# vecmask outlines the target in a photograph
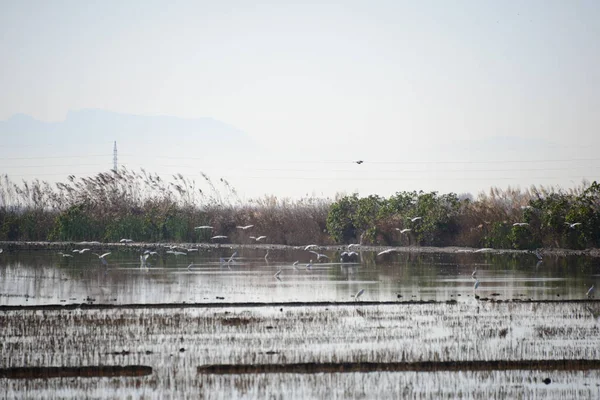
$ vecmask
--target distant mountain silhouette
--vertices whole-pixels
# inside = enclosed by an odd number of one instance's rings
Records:
[[[197,143],[243,147],[251,145],[253,141],[242,131],[230,125],[211,118],[196,118],[192,119],[167,116],[146,116],[125,114],[93,109],[82,110],[69,112],[65,120],[58,122],[44,122],[23,114],[17,114],[4,121],[0,121],[0,133],[4,140],[4,145],[15,146],[38,144],[42,145],[51,144],[85,143],[90,144],[115,140],[119,143],[151,143],[155,145],[162,144],[167,146],[171,143]]]

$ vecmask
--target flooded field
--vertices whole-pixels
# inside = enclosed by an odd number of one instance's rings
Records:
[[[0,398],[388,398],[409,397],[432,398],[600,398],[600,303],[586,293],[591,285],[598,283],[599,268],[596,259],[544,257],[541,264],[533,254],[503,255],[475,253],[440,254],[362,253],[358,263],[339,263],[336,251],[319,250],[331,259],[305,267],[313,255],[302,250],[271,251],[265,261],[265,250],[219,248],[178,255],[162,253],[148,257],[148,266],[140,266],[140,250],[111,251],[104,266],[94,254],[75,254],[73,258],[42,251],[0,253],[0,323],[1,345],[0,385],[5,389]]]
[[[534,254],[438,253],[393,253],[377,256],[375,252],[362,252],[355,263],[339,263],[340,251],[318,250],[329,258],[318,264],[315,254],[300,250],[270,250],[267,258],[265,249],[233,249],[225,247],[202,249],[184,254],[167,254],[165,249],[158,249],[158,254],[148,256],[145,267],[139,262],[142,250],[134,248],[116,251],[105,257],[107,265],[101,263],[98,256],[89,251],[83,254],[64,251],[71,257],[65,257],[57,252],[37,251],[0,253],[0,305],[32,305],[81,303],[110,304],[290,302],[351,302],[357,292],[364,288],[360,301],[442,301],[477,296],[504,300],[519,299],[547,300],[566,299],[585,299],[589,287],[600,284],[600,264],[595,257],[544,257],[541,263]],[[480,282],[474,291],[475,280]]]

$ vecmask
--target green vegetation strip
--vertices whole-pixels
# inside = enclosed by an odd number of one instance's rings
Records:
[[[132,377],[150,375],[152,374],[152,367],[136,365],[130,366],[97,366],[75,367],[28,367],[0,368],[0,378],[17,379],[38,379],[53,378],[76,377]]]
[[[518,360],[513,361],[457,361],[437,362],[433,361],[419,362],[381,363],[316,363],[228,365],[227,364],[199,366],[196,371],[200,374],[247,374],[270,373],[340,373],[392,371],[415,371],[426,372],[449,371],[473,371],[540,370],[544,371],[555,370],[591,370],[600,369],[600,360]]]

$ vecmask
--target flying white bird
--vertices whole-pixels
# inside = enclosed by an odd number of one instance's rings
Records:
[[[199,226],[193,228],[196,230],[213,229],[213,227],[212,226],[204,225],[203,226]]]
[[[363,289],[359,290],[354,296],[356,302],[359,298],[359,297],[363,295],[365,291],[365,289]]]
[[[82,254],[86,252],[86,251],[90,251],[90,249],[89,248],[85,248],[80,250],[76,249],[72,250],[73,253],[77,253]]]
[[[587,297],[590,298],[591,298],[595,290],[595,286],[593,284],[588,290],[586,294]]]
[[[422,219],[423,218],[419,216],[417,217],[406,217],[412,221],[410,222],[415,222]]]
[[[323,259],[325,259],[329,260],[329,257],[327,255],[318,253],[319,252],[312,251],[308,251],[311,253],[315,254],[317,257],[317,261],[319,261]]]
[[[402,234],[404,234],[412,231],[412,229],[404,228],[406,229],[394,228]]]
[[[150,255],[151,254],[143,254],[145,255],[140,255],[140,268],[146,268],[148,267],[147,262],[147,260]]]
[[[172,254],[176,256],[183,255],[187,255],[187,253],[185,252],[183,252],[170,250],[165,252],[167,253],[165,254]]]
[[[251,228],[255,225],[247,225],[245,226],[237,226],[235,227],[239,229],[246,230]]]
[[[377,256],[381,256],[382,255],[391,253],[396,251],[396,249],[392,248],[388,249],[382,251],[377,254]]]
[[[111,252],[108,252],[101,255],[100,255],[96,253],[92,253],[97,256],[103,265],[108,265],[108,263],[105,258],[105,257],[111,254]]]
[[[514,223],[513,226],[518,226],[520,227],[529,226],[529,223],[521,222],[516,222],[518,223]]]
[[[570,227],[569,228],[573,229],[578,226],[581,225],[583,225],[579,222],[573,223],[565,222],[566,225]]]
[[[250,239],[253,239],[258,242],[259,241],[260,241],[266,238],[267,236],[262,235],[264,236],[259,236],[257,237],[253,236],[249,236]]]
[[[219,235],[211,237],[211,239],[225,239],[228,237],[224,235]]]

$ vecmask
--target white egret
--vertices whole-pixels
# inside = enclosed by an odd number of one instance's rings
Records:
[[[326,259],[329,260],[329,257],[327,255],[318,253],[319,252],[312,251],[308,251],[311,253],[315,254],[317,256],[317,260],[318,262],[322,260],[322,259]]]
[[[356,302],[359,298],[359,297],[363,295],[365,291],[365,289],[360,289],[354,296]]]
[[[522,227],[529,226],[529,223],[523,222],[516,222],[518,223],[514,223],[513,226],[517,226]]]
[[[377,256],[379,256],[391,253],[396,251],[396,249],[392,248],[388,249],[382,251],[377,254]]]
[[[132,243],[133,241],[132,239],[128,239],[124,238],[119,241],[121,243]]]
[[[196,230],[202,230],[209,229],[213,229],[213,227],[212,226],[204,225],[202,226],[198,226],[193,228]]]
[[[266,238],[267,236],[262,235],[257,237],[253,236],[251,236],[248,238],[253,239],[258,242]]]
[[[402,234],[404,234],[412,231],[412,229],[406,228],[404,229],[396,228],[394,228]]]
[[[145,255],[140,255],[140,268],[148,268],[147,261],[147,260],[150,255],[148,254],[143,254]]]
[[[573,229],[578,226],[583,225],[579,222],[573,223],[565,222],[566,225],[569,226],[570,229]]]
[[[587,297],[590,298],[591,298],[595,290],[595,286],[593,284],[588,290],[586,294]]]
[[[176,256],[183,255],[187,255],[187,253],[185,252],[183,252],[170,250],[165,252],[167,253],[165,254],[172,254]]]
[[[415,222],[422,219],[423,218],[419,216],[417,217],[408,217],[406,218],[410,219],[411,222]]]
[[[236,226],[237,229],[246,230],[251,228],[255,226],[253,225],[247,225],[245,226]]]
[[[229,258],[227,261],[228,264],[232,262],[237,255],[238,254],[236,250]]]
[[[219,235],[211,237],[211,239],[215,240],[216,239],[225,239],[228,237],[224,235]]]
[[[111,254],[111,252],[108,252],[101,255],[100,255],[96,253],[92,253],[97,256],[102,264],[106,266],[108,263],[105,257]]]

